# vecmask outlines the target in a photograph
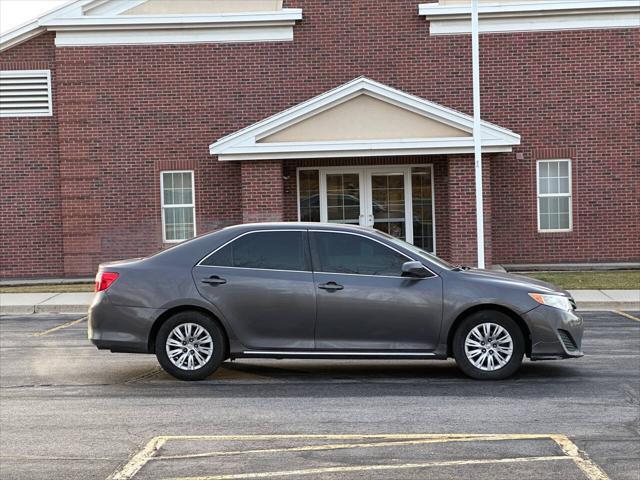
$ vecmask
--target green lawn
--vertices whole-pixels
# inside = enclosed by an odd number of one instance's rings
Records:
[[[0,293],[53,293],[94,292],[95,283],[82,283],[80,284],[52,284],[13,286],[4,286],[0,287]]]
[[[572,272],[518,272],[519,275],[523,275],[548,282],[565,289],[640,289],[640,270],[621,270],[617,271],[594,271]]]

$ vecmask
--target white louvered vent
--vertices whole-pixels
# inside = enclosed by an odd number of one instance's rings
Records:
[[[29,70],[27,71],[0,71],[0,117],[33,116],[52,116],[51,81],[50,70]]]

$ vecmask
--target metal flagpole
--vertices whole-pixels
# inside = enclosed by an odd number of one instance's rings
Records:
[[[483,197],[482,161],[481,148],[481,115],[480,92],[479,52],[478,9],[478,0],[472,0],[472,14],[471,18],[472,28],[472,60],[473,82],[473,112],[474,122],[473,131],[475,166],[476,219],[477,227],[477,262],[478,268],[485,269],[484,226]]]

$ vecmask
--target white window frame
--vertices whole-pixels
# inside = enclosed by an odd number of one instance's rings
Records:
[[[195,171],[193,170],[164,170],[160,172],[160,185],[161,207],[162,233],[163,243],[173,244],[174,243],[179,243],[194,237],[197,236],[196,210]],[[178,173],[191,173],[192,204],[179,204],[165,205],[164,196],[164,174],[170,174]],[[190,208],[193,210],[193,237],[181,239],[168,240],[166,237],[166,230],[165,213],[166,209],[175,208]]]
[[[17,117],[48,117],[53,116],[52,86],[51,83],[51,70],[2,70],[0,73],[0,78],[25,77],[37,77],[46,76],[48,99],[48,112],[29,113],[27,112],[15,113],[4,113],[0,112],[0,118]]]
[[[537,206],[537,224],[539,233],[569,232],[573,231],[573,197],[572,174],[572,163],[571,159],[563,158],[551,159],[538,160],[536,163],[536,190],[537,196],[536,200]],[[557,198],[560,197],[565,197],[569,199],[569,227],[565,229],[541,229],[541,212],[540,203],[541,198]],[[540,193],[540,165],[543,163],[552,163],[554,162],[567,162],[568,166],[568,193],[550,193],[544,194]]]
[[[428,252],[436,256],[437,244],[435,178],[433,164],[423,163],[419,164],[377,165],[315,167],[298,167],[296,173],[297,219],[301,222],[300,187],[300,171],[319,170],[320,206],[321,223],[329,222],[326,217],[327,212],[326,195],[326,174],[358,173],[360,177],[360,185],[361,191],[366,193],[361,194],[361,213],[366,212],[370,201],[367,191],[371,189],[367,184],[371,175],[376,173],[403,170],[405,175],[405,201],[406,217],[413,218],[413,211],[411,173],[411,168],[429,168],[431,176],[432,208],[433,240],[433,252]],[[413,225],[409,221],[406,227],[406,235],[413,240]]]

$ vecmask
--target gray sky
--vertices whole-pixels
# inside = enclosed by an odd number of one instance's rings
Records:
[[[0,0],[0,32],[4,33],[20,25],[36,18],[42,14],[59,6],[69,0]]]

